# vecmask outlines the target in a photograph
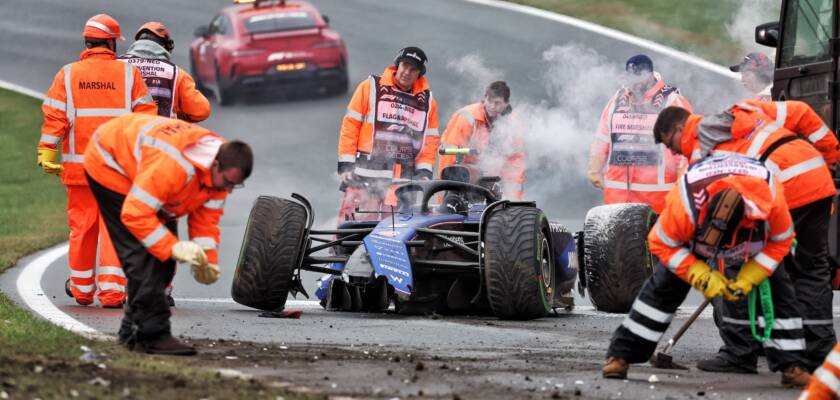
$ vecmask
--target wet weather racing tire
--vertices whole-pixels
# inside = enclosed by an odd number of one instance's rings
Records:
[[[648,248],[647,237],[649,231],[656,219],[655,213],[645,204],[630,203],[599,206],[588,211],[584,224],[584,259],[586,282],[591,301],[597,310],[618,313],[625,313],[629,311],[644,282],[652,272],[653,262]]]
[[[494,315],[503,319],[527,320],[543,317],[550,311],[549,299],[552,290],[553,262],[547,236],[549,225],[546,217],[540,209],[533,207],[508,207],[493,212],[486,222],[484,266],[488,302]],[[545,267],[548,271],[542,272]]]
[[[293,280],[293,276],[302,256],[307,224],[307,213],[305,207],[294,201],[268,196],[260,196],[254,204],[249,217],[232,285],[232,296],[235,301],[246,306],[269,311],[281,310],[284,306]]]

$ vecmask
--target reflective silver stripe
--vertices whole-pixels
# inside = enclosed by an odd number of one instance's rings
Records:
[[[94,293],[95,287],[93,284],[89,285],[78,285],[74,283],[70,282],[72,283],[69,285],[75,288],[84,294]]]
[[[90,20],[86,22],[86,26],[91,26],[101,30],[113,36],[117,35],[112,31],[105,25],[96,21],[95,21]]]
[[[348,162],[353,163],[356,161],[356,157],[353,155],[339,155],[338,157],[338,161],[341,162]]]
[[[669,323],[673,317],[673,315],[659,310],[645,303],[639,298],[637,298],[632,305],[632,309],[636,311],[647,318],[657,322],[664,323]]]
[[[654,343],[659,341],[664,332],[660,332],[654,331],[632,320],[628,317],[623,320],[622,325],[632,333],[644,339]]]
[[[838,390],[840,390],[840,380],[832,372],[827,370],[821,366],[814,373],[814,377],[835,393],[838,393]]]
[[[428,163],[417,163],[416,165],[416,169],[422,169],[430,171],[434,170],[433,169],[433,165]]]
[[[756,256],[752,259],[757,262],[770,271],[774,271],[778,264],[779,263],[767,255],[763,252],[759,252]]]
[[[837,352],[831,351],[827,357],[826,356],[825,362],[835,367],[836,368],[840,369],[840,356]]]
[[[434,129],[426,129],[426,130],[425,134],[429,136],[440,136],[439,130],[436,128],[432,128]]]
[[[146,205],[153,209],[157,212],[160,208],[162,206],[162,202],[157,198],[150,194],[140,187],[135,184],[131,186],[129,193]]]
[[[364,118],[361,113],[359,113],[348,108],[345,115],[347,117],[355,120],[361,122],[363,122]]]
[[[165,122],[169,122],[171,120],[164,118],[158,118],[143,126],[140,130],[135,144],[134,153],[135,159],[138,165],[140,164],[142,157],[141,146],[144,137],[152,128]]]
[[[776,119],[771,123],[763,127],[759,133],[755,137],[750,145],[746,154],[748,157],[757,158],[757,157],[767,138],[773,133],[781,127],[782,127],[787,116],[787,112],[786,103],[782,102],[774,102],[777,108]]]
[[[679,189],[681,197],[683,204],[683,208],[687,216],[688,216],[692,223],[696,225],[695,217],[692,211],[693,207],[688,195],[687,189],[685,185],[685,179],[680,178],[679,183]]]
[[[60,137],[42,133],[39,140],[41,143],[52,144],[58,144],[61,139]]]
[[[826,165],[822,155],[808,160],[801,162],[783,170],[778,175],[778,177],[781,182],[787,181],[795,177]]]
[[[125,109],[121,108],[78,108],[76,114],[79,117],[117,117],[123,115],[127,113]]]
[[[214,238],[210,237],[195,237],[191,239],[191,240],[206,250],[209,249],[217,249],[217,243]]]
[[[97,274],[102,275],[111,275],[125,278],[124,270],[120,267],[114,266],[99,266],[97,269]]]
[[[357,167],[354,171],[355,174],[359,176],[371,178],[376,178],[389,179],[393,177],[394,172],[390,170],[374,170],[365,168],[361,168]]]
[[[94,274],[94,273],[93,269],[83,271],[75,270],[71,269],[70,274],[71,278],[92,278]]]
[[[475,136],[476,129],[477,131],[476,121],[472,113],[466,108],[461,108],[456,114],[466,119],[471,128],[471,137]],[[607,135],[607,142],[610,142],[609,135]]]
[[[179,164],[187,175],[187,183],[191,180],[195,174],[195,170],[192,164],[188,162],[178,150],[170,144],[164,141],[145,135],[140,135],[141,144],[144,146],[155,148],[165,153]],[[161,121],[167,121],[167,119],[162,118]]]
[[[763,112],[760,108],[750,105],[743,101],[736,103],[736,107],[737,106],[743,109],[754,111]]]
[[[793,225],[791,225],[786,231],[775,235],[771,235],[770,238],[771,241],[782,241],[787,239],[792,236],[794,232]]]
[[[100,290],[103,291],[110,290],[114,290],[122,292],[125,292],[125,287],[122,285],[116,283],[108,282],[100,282],[98,285]]]
[[[71,64],[66,64],[64,67],[64,78],[66,101],[66,109],[65,113],[69,123],[68,138],[68,147],[71,154],[75,154],[75,124],[76,112],[73,98],[71,80]]]
[[[773,325],[773,330],[797,330],[803,328],[803,322],[801,318],[787,318],[783,319],[775,319]],[[750,326],[750,320],[737,319],[725,316],[723,316],[722,321],[730,324],[744,326]],[[766,324],[765,319],[759,315],[757,323],[759,327],[764,327]]]
[[[134,105],[131,100],[132,99],[133,87],[134,80],[133,77],[132,65],[128,63],[124,63],[125,79],[124,108],[126,112],[130,113],[132,110]]]
[[[724,150],[715,149],[713,152],[713,155],[716,156],[730,155],[734,155],[738,154],[737,152]]]
[[[366,122],[373,124],[375,121],[376,99],[377,95],[377,86],[376,81],[372,75],[369,78],[370,83],[369,94],[369,108],[367,112],[367,116],[368,120]]]
[[[59,100],[47,97],[48,98],[45,98],[42,104],[46,106],[58,109],[65,111],[66,109],[66,103]]]
[[[678,268],[681,263],[691,254],[686,248],[681,248],[669,259],[667,263],[669,267],[674,271]]]
[[[809,141],[813,143],[815,143],[822,139],[830,130],[827,126],[823,124],[821,128],[816,131],[808,136]]]
[[[673,183],[653,184],[629,183],[629,191],[650,192],[654,192],[669,191],[673,187]],[[612,189],[628,190],[628,186],[626,182],[617,181],[609,180],[605,180],[605,187]]]
[[[809,326],[818,325],[833,325],[834,321],[830,319],[820,320],[811,320],[805,319],[807,320],[803,320],[803,325]]]
[[[106,152],[101,146],[99,142],[99,131],[97,130],[93,136],[92,141],[100,155],[108,166],[122,175],[127,177],[127,173],[116,162],[113,158],[110,153]]]
[[[80,154],[68,154],[62,153],[62,163],[83,163],[84,161],[84,155]]]
[[[598,140],[607,143],[611,143],[611,139],[610,136],[606,135],[598,134],[596,136],[596,140]]]
[[[786,351],[797,351],[805,349],[805,339],[771,339],[773,338],[767,340],[764,344],[765,347],[774,348]]]
[[[691,154],[690,159],[690,161],[696,161],[700,159],[702,155],[701,151],[698,149],[694,149]]]
[[[676,247],[681,246],[684,242],[678,242],[670,238],[662,229],[660,224],[656,222],[656,234],[667,246],[672,247]]]
[[[205,202],[203,206],[206,208],[211,209],[216,209],[220,210],[224,208],[225,203],[225,199],[212,199],[214,200],[209,200]]]
[[[133,110],[137,105],[142,104],[150,104],[154,103],[154,101],[150,94],[149,96],[148,94],[144,96],[135,100],[131,103],[131,109]]]
[[[157,228],[152,232],[144,238],[140,240],[146,248],[151,248],[167,235],[168,230],[163,224],[159,224]]]

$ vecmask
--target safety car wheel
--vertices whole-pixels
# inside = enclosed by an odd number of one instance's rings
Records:
[[[240,304],[259,309],[272,311],[283,309],[293,281],[293,275],[303,256],[307,223],[307,212],[303,205],[293,201],[269,196],[260,196],[252,207],[242,244],[231,291],[233,299]]]
[[[189,60],[190,58],[190,74],[194,80],[196,89],[202,92],[206,92],[207,90],[202,81],[197,69],[195,62],[194,54],[191,50]]]
[[[217,65],[216,70],[216,83],[215,90],[214,94],[219,105],[222,106],[227,106],[232,104],[235,100],[235,89],[232,87],[227,87],[228,84],[225,83],[221,76],[220,70]]]
[[[504,319],[528,320],[545,316],[551,309],[550,300],[555,284],[554,258],[548,237],[550,233],[548,221],[544,213],[536,207],[508,207],[493,212],[487,220],[484,241],[484,269],[488,302],[494,315]]]
[[[653,260],[648,247],[647,236],[656,219],[656,215],[648,205],[635,203],[598,206],[592,209],[587,213],[584,224],[584,262],[586,285],[592,302],[597,310],[618,313],[624,313],[629,311],[644,282],[652,273]]]

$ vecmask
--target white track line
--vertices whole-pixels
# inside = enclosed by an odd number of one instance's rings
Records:
[[[47,251],[26,264],[18,277],[16,284],[19,295],[26,305],[47,320],[61,327],[84,336],[97,339],[106,339],[110,336],[105,335],[93,328],[73,318],[56,307],[44,292],[41,286],[42,277],[49,266],[67,253],[69,244],[62,244]]]
[[[42,93],[7,81],[0,80],[0,88],[9,90],[32,97],[37,99],[44,100],[46,96]]]
[[[533,7],[500,0],[462,0],[467,2],[506,10],[543,18],[571,26],[623,42],[647,49],[696,66],[732,79],[738,79],[739,75],[730,71],[728,68],[689,54],[668,47],[652,41],[628,34],[617,30],[579,19]]]

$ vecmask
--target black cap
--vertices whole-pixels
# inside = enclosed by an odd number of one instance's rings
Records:
[[[398,66],[401,61],[409,62],[420,70],[420,75],[424,75],[426,73],[428,60],[424,51],[418,47],[411,46],[401,49],[395,58],[394,61],[395,66]]]
[[[653,61],[647,55],[643,54],[639,54],[629,58],[626,62],[625,71],[629,72],[638,73],[644,70],[651,72],[653,72]]]

